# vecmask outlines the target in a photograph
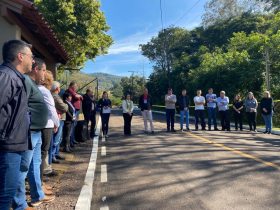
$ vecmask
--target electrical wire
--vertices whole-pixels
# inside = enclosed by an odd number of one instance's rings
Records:
[[[201,0],[199,0],[195,2],[193,6],[189,9],[188,8],[187,12],[184,13],[181,17],[177,19],[173,25],[175,25],[180,21],[187,15],[188,15],[189,12],[193,9],[199,4]]]

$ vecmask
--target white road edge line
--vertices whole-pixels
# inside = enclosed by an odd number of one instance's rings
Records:
[[[100,207],[100,210],[109,210],[109,207],[107,206],[102,206],[104,207]]]
[[[105,136],[102,137],[102,142],[105,142],[106,140]]]
[[[101,117],[99,117],[98,123],[96,129],[96,135],[93,140],[93,145],[90,159],[83,186],[80,193],[78,200],[75,207],[75,210],[90,210],[91,208],[92,197],[93,191],[92,186],[93,188],[93,184],[95,173],[96,165],[98,149],[98,145],[100,132],[101,124]]]
[[[102,165],[101,166],[101,183],[106,183],[107,181],[107,166],[108,165],[104,164]]]
[[[106,146],[102,146],[101,149],[101,156],[106,156]]]

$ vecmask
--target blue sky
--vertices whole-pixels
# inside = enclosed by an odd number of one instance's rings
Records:
[[[143,71],[146,78],[148,77],[152,71],[152,65],[141,53],[139,49],[139,44],[144,44],[146,43],[161,30],[160,6],[160,0],[101,0],[101,9],[105,14],[107,22],[111,29],[108,33],[113,37],[114,43],[110,48],[107,55],[97,57],[94,61],[88,61],[82,71],[86,73],[102,72],[122,76],[128,76],[132,73],[129,71],[135,71],[135,75],[143,75]],[[163,18],[164,28],[173,25],[191,29],[201,24],[201,17],[204,11],[204,7],[206,0],[162,0]]]

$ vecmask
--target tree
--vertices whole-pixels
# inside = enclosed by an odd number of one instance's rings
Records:
[[[110,29],[106,23],[105,17],[103,13],[100,9],[100,4],[98,0],[35,0],[34,2],[49,23],[68,53],[70,60],[68,64],[69,67],[83,66],[87,59],[93,59],[97,56],[106,53],[108,48],[112,43],[112,38],[105,33]]]

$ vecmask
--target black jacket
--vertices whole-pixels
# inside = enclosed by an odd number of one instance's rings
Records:
[[[71,122],[75,120],[74,119],[75,109],[73,105],[72,106],[69,104],[71,103],[65,100],[64,102],[68,105],[68,111],[66,113],[66,117],[65,121],[67,122]]]
[[[262,114],[266,115],[270,115],[272,112],[274,108],[274,106],[273,99],[271,98],[262,98],[260,102],[260,107]],[[263,108],[266,108],[267,112],[265,112],[264,113]]]
[[[184,110],[185,106],[184,108],[184,97],[181,95],[178,100],[178,103],[177,101],[180,111]],[[187,104],[185,104],[188,109],[190,105],[189,97],[186,95],[185,97],[186,103]]]
[[[19,72],[10,64],[5,63],[0,66],[0,151],[11,152],[15,152],[24,151],[28,150],[28,148],[30,141],[29,131],[30,121],[30,117],[28,109],[28,103],[25,85],[24,84],[25,77]]]
[[[141,110],[141,111],[146,110],[151,110],[152,108],[152,100],[150,95],[147,96],[147,103],[144,103],[144,95],[141,95],[139,99],[139,102],[138,103]]]
[[[103,107],[106,106],[111,107],[112,105],[110,99],[105,99],[101,98],[98,102],[98,108],[102,109],[100,110],[102,111],[100,111],[102,115],[103,112]]]
[[[85,120],[90,120],[90,119],[96,112],[96,104],[95,100],[86,94],[83,96],[82,107],[82,108]]]

